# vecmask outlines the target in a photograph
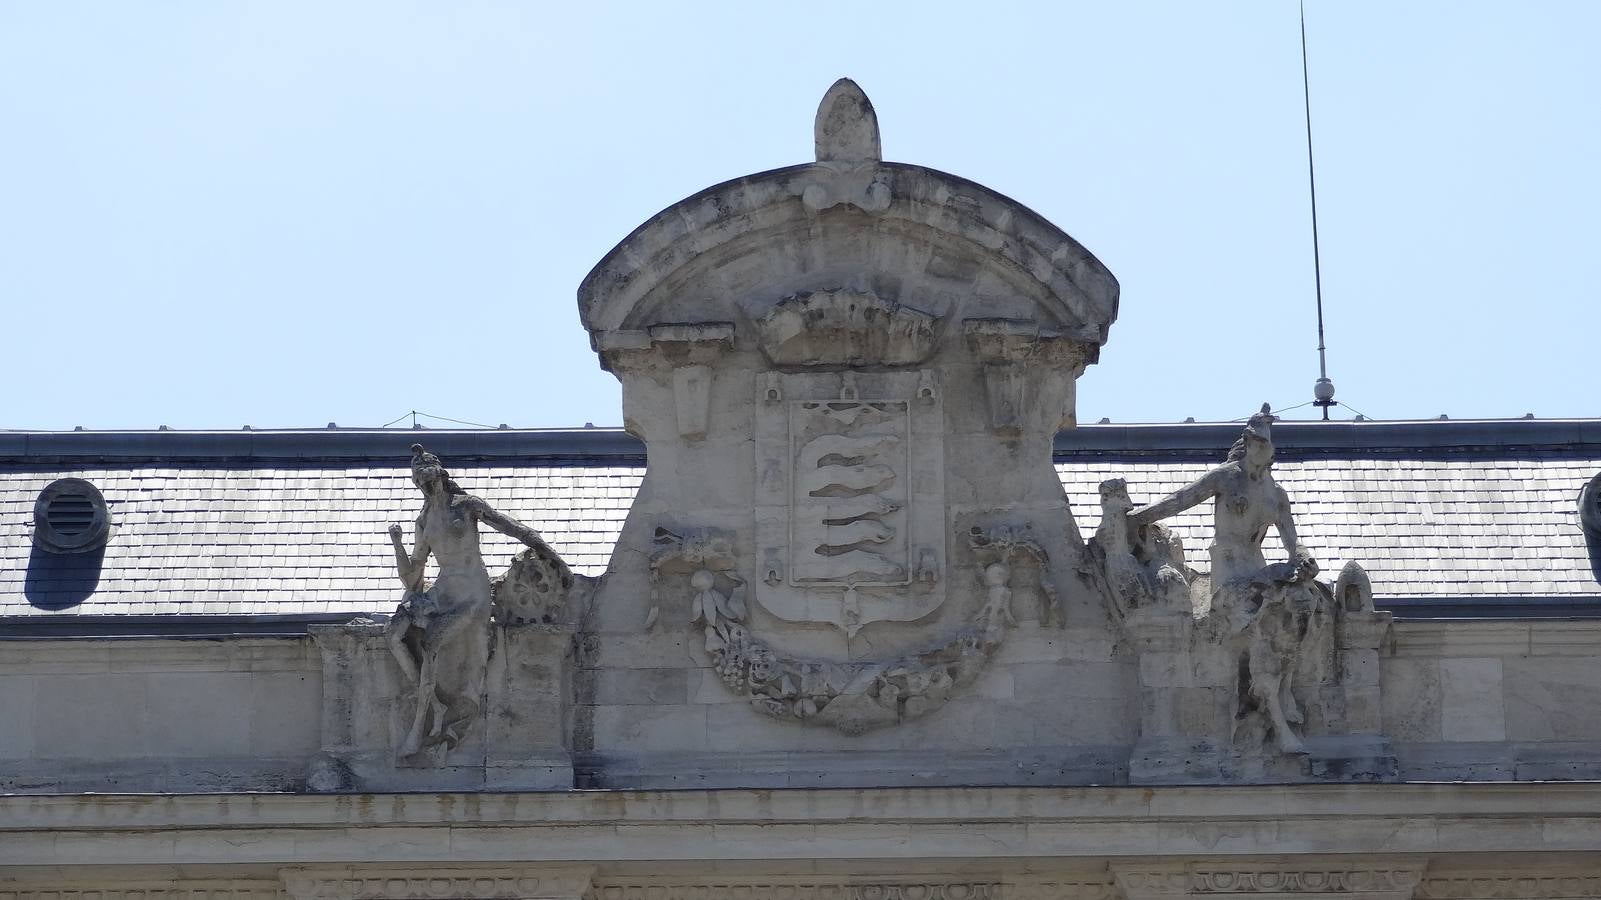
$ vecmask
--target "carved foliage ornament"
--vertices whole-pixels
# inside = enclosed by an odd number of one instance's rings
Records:
[[[269,881],[175,881],[144,883],[122,880],[108,885],[87,885],[72,888],[16,886],[12,889],[0,890],[0,900],[280,900],[282,894],[278,883]]]
[[[1592,871],[1539,874],[1480,873],[1446,876],[1431,876],[1420,884],[1414,896],[1419,900],[1567,900],[1571,898],[1601,898],[1601,875]]]
[[[1108,881],[1084,879],[1072,881],[1055,878],[1038,878],[995,880],[931,880],[926,877],[915,880],[866,880],[854,879],[778,878],[754,880],[722,880],[650,881],[598,884],[584,900],[1062,900],[1113,900],[1117,889]]]
[[[932,314],[886,300],[869,291],[833,290],[798,294],[781,300],[763,315],[757,323],[763,353],[776,365],[814,368],[859,365],[905,366],[918,364],[931,355],[937,343],[939,318]]]
[[[921,652],[885,661],[840,662],[800,659],[781,654],[749,629],[744,580],[733,571],[730,536],[712,529],[682,530],[657,529],[660,548],[651,559],[653,590],[659,591],[666,580],[674,578],[690,591],[690,622],[702,629],[704,647],[725,687],[749,700],[754,709],[771,717],[825,724],[851,735],[924,715],[944,705],[958,686],[973,681],[1000,644],[1011,621],[1007,566],[991,565],[984,574],[992,583],[988,601],[971,624],[947,641]]]
[[[361,870],[288,870],[281,875],[289,894],[296,900],[548,900],[579,898],[590,888],[594,869],[590,867],[540,869],[535,867],[519,867],[515,869],[431,867],[425,870],[386,869],[380,872]]]
[[[1320,868],[1283,867],[1241,868],[1192,867],[1184,866],[1121,869],[1116,872],[1116,880],[1129,897],[1258,894],[1350,894],[1395,893],[1409,896],[1420,880],[1423,867],[1422,862],[1411,866]]]

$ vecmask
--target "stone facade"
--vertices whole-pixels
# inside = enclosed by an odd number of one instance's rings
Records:
[[[1397,619],[1374,602],[1405,569],[1352,561],[1325,572],[1297,520],[1308,506],[1277,478],[1274,418],[1265,407],[1198,469],[1158,490],[1130,468],[1100,480],[1098,525],[1082,532],[1054,463],[1058,432],[1075,427],[1076,379],[1098,358],[1117,313],[1118,282],[1085,248],[1020,204],[957,177],[883,159],[875,110],[854,82],[829,89],[815,116],[815,162],[725,182],[670,207],[634,231],[581,284],[578,307],[601,363],[622,381],[626,429],[645,444],[648,463],[601,572],[583,571],[538,530],[504,511],[510,497],[447,465],[476,456],[470,441],[410,447],[410,479],[424,499],[415,525],[389,528],[385,602],[277,638],[173,634],[6,642],[0,672],[0,899],[581,900],[971,900],[1176,897],[1601,898],[1601,717],[1601,621]],[[1206,555],[1185,544],[1187,510],[1205,505]],[[95,511],[97,551],[118,541],[115,505]],[[1587,541],[1595,536],[1594,481],[1572,512]]]

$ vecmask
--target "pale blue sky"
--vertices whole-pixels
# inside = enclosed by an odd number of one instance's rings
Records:
[[[1122,282],[1122,311],[1101,360],[1080,382],[1080,420],[1236,419],[1266,399],[1281,407],[1308,401],[1317,363],[1295,2],[794,4],[15,2],[0,2],[0,286],[11,384],[0,407],[0,428],[380,425],[412,408],[476,422],[552,427],[620,422],[617,383],[598,368],[578,323],[573,292],[588,269],[635,225],[680,198],[728,177],[809,160],[814,106],[835,77],[855,77],[878,107],[886,158],[939,168],[983,183],[1042,213],[1094,251]],[[1601,197],[1601,3],[1308,2],[1330,368],[1342,400],[1371,417],[1596,416],[1601,309],[1595,278]]]

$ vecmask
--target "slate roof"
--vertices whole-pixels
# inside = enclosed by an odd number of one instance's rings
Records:
[[[208,616],[339,615],[390,610],[399,596],[386,529],[394,521],[411,528],[419,504],[404,451],[417,433],[399,429],[383,432],[0,434],[0,616],[203,615]],[[1274,473],[1296,503],[1298,531],[1331,576],[1345,560],[1357,559],[1369,570],[1382,606],[1433,601],[1513,604],[1539,600],[1601,601],[1601,589],[1576,511],[1579,491],[1601,468],[1601,422],[1281,424],[1274,429],[1281,456]],[[578,572],[600,575],[644,471],[641,447],[619,431],[590,430],[425,432],[462,486],[542,532]],[[1105,477],[1124,477],[1136,501],[1151,500],[1188,482],[1221,459],[1239,425],[1195,426],[1083,426],[1057,440],[1057,467],[1082,532],[1092,531],[1099,516],[1097,486]],[[84,557],[62,557],[33,549],[31,523],[36,496],[51,481],[69,475],[89,479],[101,489],[113,513],[114,532],[94,573]],[[1173,519],[1197,567],[1205,569],[1210,513],[1203,508]],[[486,531],[483,544],[492,573],[503,570],[518,545]]]

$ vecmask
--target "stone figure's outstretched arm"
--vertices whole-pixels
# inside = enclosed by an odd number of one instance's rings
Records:
[[[1135,528],[1145,526],[1189,509],[1217,495],[1226,471],[1223,467],[1211,471],[1196,481],[1159,501],[1134,510],[1128,514],[1128,523]]]
[[[1307,578],[1317,575],[1318,567],[1308,551],[1299,542],[1293,518],[1290,501],[1287,493],[1279,486],[1276,490],[1278,507],[1276,521],[1276,526],[1288,557]]]
[[[422,591],[426,562],[431,549],[419,524],[415,549],[408,555],[402,540],[403,529],[399,524],[393,524],[388,528],[395,555],[398,573],[403,584],[409,591]]]
[[[537,531],[496,510],[485,501],[477,497],[470,497],[469,502],[481,520],[496,530],[533,548],[556,555]]]

